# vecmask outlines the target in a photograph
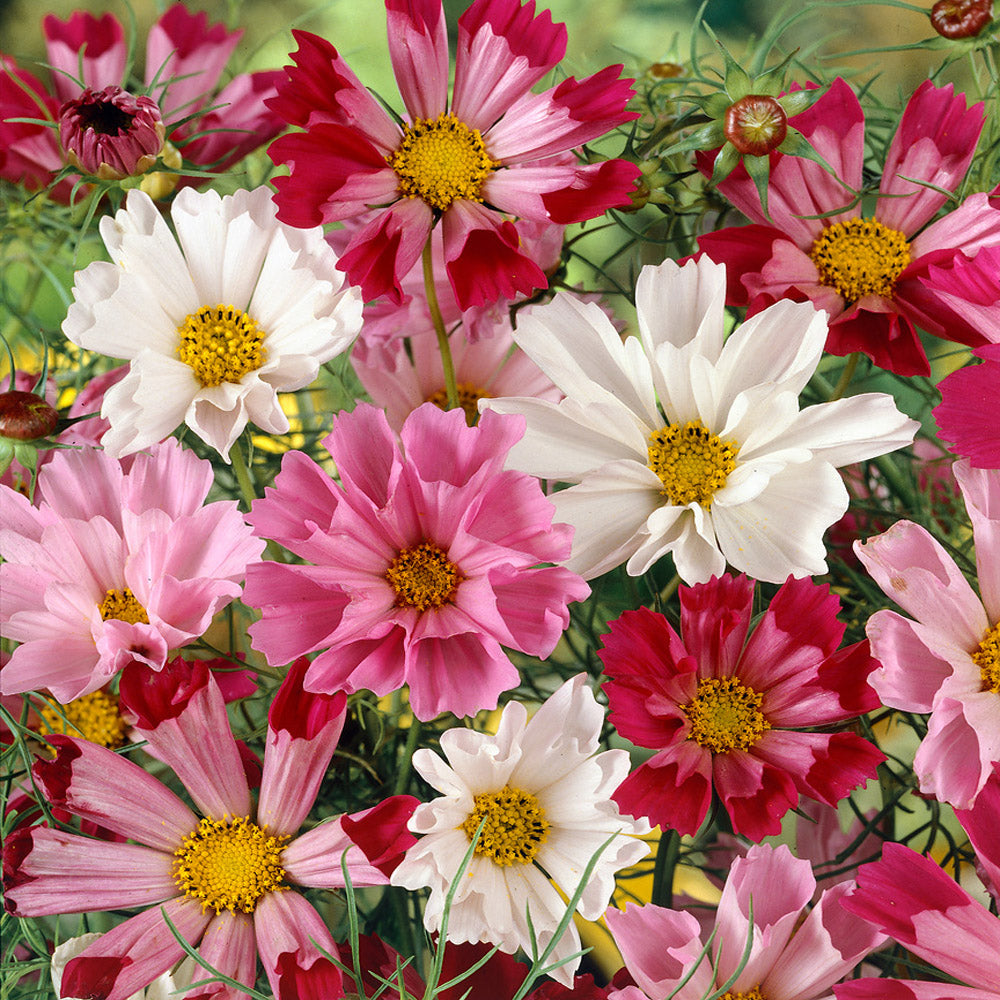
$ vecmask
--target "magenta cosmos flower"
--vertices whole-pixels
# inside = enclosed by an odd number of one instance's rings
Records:
[[[688,835],[696,832],[707,814],[714,790],[729,815],[734,831],[755,840],[780,832],[782,816],[804,795],[832,806],[872,776],[885,755],[853,732],[814,732],[812,728],[836,726],[879,705],[865,678],[877,666],[864,642],[839,649],[845,628],[837,619],[840,599],[808,579],[789,579],[778,591],[752,633],[754,581],[727,575],[696,586],[680,588],[681,632],[679,636],[663,616],[643,608],[626,612],[611,625],[599,655],[610,680],[605,684],[613,724],[624,738],[658,752],[623,781],[614,797],[623,811]]]
[[[569,621],[567,602],[586,598],[590,590],[580,577],[562,568],[540,565],[560,561],[569,555],[571,528],[552,524],[553,507],[533,477],[502,469],[510,447],[523,435],[523,421],[486,413],[476,427],[467,427],[463,410],[444,411],[429,403],[417,409],[405,420],[398,445],[382,411],[363,403],[352,412],[339,414],[324,444],[335,461],[342,486],[335,483],[319,465],[297,451],[285,456],[274,488],[254,504],[249,519],[258,535],[275,540],[312,565],[261,563],[248,574],[245,602],[262,610],[262,620],[250,627],[253,643],[275,665],[318,650],[305,680],[310,690],[352,692],[366,687],[381,696],[409,684],[412,710],[422,721],[446,710],[462,716],[496,706],[499,694],[519,684],[519,676],[502,645],[543,658],[551,652]]]
[[[1000,394],[1000,342],[977,348],[973,352],[983,363],[967,366],[954,372],[938,384],[943,400],[933,411],[942,439],[952,443],[952,451],[969,459],[974,468],[1000,469],[1000,421],[996,419],[995,406]]]
[[[611,207],[627,204],[639,167],[618,159],[594,164],[557,165],[538,161],[588,142],[638,115],[625,111],[631,81],[617,79],[622,66],[609,67],[580,81],[571,77],[538,95],[529,90],[561,60],[566,48],[566,26],[553,24],[548,11],[536,17],[533,0],[476,0],[459,19],[454,88],[448,101],[449,60],[447,30],[440,0],[386,0],[390,56],[407,115],[399,124],[362,85],[332,45],[312,33],[293,31],[299,47],[270,107],[304,132],[283,136],[268,149],[274,163],[289,165],[290,176],[275,178],[280,220],[303,228],[351,217],[366,209],[379,208],[377,216],[355,236],[338,265],[369,300],[385,294],[401,302],[401,280],[416,263],[434,225],[443,226],[445,267],[461,309],[547,287],[547,278],[535,262],[521,251],[511,217],[560,224],[589,220]]]
[[[47,185],[68,160],[95,174],[102,161],[119,174],[136,172],[121,156],[134,160],[160,151],[164,134],[190,164],[222,171],[275,136],[284,123],[263,104],[274,93],[279,70],[237,75],[220,91],[220,77],[243,32],[230,32],[221,24],[209,25],[206,14],[190,12],[183,3],[175,3],[156,21],[146,39],[145,94],[130,94],[121,88],[129,57],[123,25],[110,13],[100,17],[78,10],[65,22],[50,14],[43,21],[48,63],[52,70],[52,92],[35,76],[0,57],[0,145],[6,154],[0,163],[0,177],[34,190]],[[60,124],[59,133],[47,126],[8,121],[20,117],[47,118]],[[53,195],[67,202],[71,183],[60,183]],[[159,145],[152,151],[152,135],[160,121]],[[164,149],[164,159],[181,157]]]
[[[260,799],[254,806],[221,693],[204,663],[178,663],[158,674],[141,664],[122,673],[120,698],[158,759],[172,768],[204,818],[200,818],[161,782],[130,760],[87,741],[65,736],[49,737],[57,756],[33,765],[34,780],[54,805],[137,842],[110,843],[43,826],[17,829],[4,846],[5,906],[14,916],[33,916],[150,907],[106,933],[66,966],[62,983],[63,996],[123,1000],[181,960],[184,952],[165,923],[161,907],[181,935],[216,969],[244,984],[254,984],[258,951],[276,1000],[343,996],[341,972],[318,949],[337,955],[337,947],[320,915],[293,886],[333,889],[345,885],[340,861],[345,851],[353,885],[382,885],[413,837],[404,828],[417,802],[409,796],[396,796],[365,812],[326,821],[295,838],[313,803],[340,736],[345,716],[345,696],[309,694],[301,686],[305,663],[292,667],[270,707]]]
[[[947,551],[921,525],[900,520],[887,531],[854,546],[859,559],[880,588],[915,621],[890,610],[877,611],[869,620],[866,629],[873,653],[881,665],[869,681],[884,705],[907,712],[930,713],[927,732],[913,760],[921,791],[960,809],[970,808],[1000,759],[1000,471],[973,469],[966,460],[954,463],[953,472],[963,493],[974,536],[979,592],[978,596]]]
[[[839,904],[852,883],[841,883],[826,890],[811,911],[806,909],[817,885],[808,861],[794,858],[786,846],[757,845],[733,863],[717,911],[713,944],[703,944],[694,915],[649,904],[609,910],[604,916],[636,985],[609,993],[610,1000],[702,1000],[729,982],[731,990],[723,996],[735,1000],[827,1000],[831,985],[847,973],[885,937],[865,922],[852,919]],[[748,940],[753,937],[747,962],[737,974]]]
[[[948,199],[939,189],[956,190],[962,183],[983,127],[983,104],[967,108],[964,96],[926,80],[911,97],[888,151],[873,219],[864,218],[849,189],[862,189],[865,121],[859,101],[839,77],[813,107],[790,120],[837,172],[834,178],[816,163],[803,158],[772,154],[768,199],[770,220],[765,217],[754,183],[741,166],[719,185],[719,190],[754,223],[749,226],[728,228],[698,238],[701,251],[728,268],[728,304],[747,305],[752,314],[781,299],[808,300],[831,316],[827,350],[840,355],[863,351],[879,366],[902,375],[929,375],[929,365],[915,328],[973,347],[997,337],[940,295],[962,298],[963,280],[953,272],[985,248],[1000,246],[1000,212],[983,193],[974,194],[941,219],[931,222]],[[699,163],[706,174],[711,173],[711,159],[706,157]],[[999,307],[993,307],[993,330],[996,326]]]
[[[35,508],[19,492],[0,485],[4,526],[0,531],[0,583],[4,596],[0,618],[3,635],[19,643],[1,675],[0,690],[4,695],[47,687],[62,704],[96,690],[127,665],[138,661],[158,670],[164,666],[169,652],[202,635],[217,612],[239,596],[248,565],[259,560],[263,547],[245,523],[234,501],[203,502],[213,484],[213,467],[171,439],[124,465],[104,452],[88,449],[58,452],[39,472]]]

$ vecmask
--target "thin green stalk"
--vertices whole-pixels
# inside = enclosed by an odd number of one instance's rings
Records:
[[[436,293],[434,278],[431,237],[429,236],[422,253],[423,272],[425,291],[428,307],[437,338],[444,373],[448,410],[460,407],[453,359],[448,338]]]
[[[838,400],[843,397],[855,373],[860,356],[859,352],[855,352],[850,355],[838,381],[829,399],[830,402]]]
[[[417,745],[421,731],[421,723],[413,717],[408,733],[403,753],[403,759],[400,763],[393,794],[399,795],[404,793],[408,784],[412,768],[412,757]]]
[[[253,502],[257,497],[254,484],[245,458],[239,440],[235,440],[229,452],[235,476],[247,510],[249,511]]]
[[[672,908],[673,902],[673,894],[672,890],[675,871],[679,854],[680,837],[676,830],[671,829],[661,834],[654,865],[653,882],[651,903],[668,908]]]

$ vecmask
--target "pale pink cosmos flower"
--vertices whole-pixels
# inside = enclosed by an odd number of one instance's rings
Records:
[[[984,125],[983,104],[967,106],[965,96],[926,80],[910,98],[887,153],[873,218],[865,218],[852,193],[863,186],[865,118],[860,104],[848,85],[839,77],[814,105],[790,120],[834,169],[833,175],[809,159],[778,154],[771,166],[766,217],[753,181],[741,166],[719,184],[719,189],[753,224],[727,228],[699,237],[700,251],[728,267],[728,304],[749,306],[752,314],[781,299],[808,300],[831,316],[826,350],[841,355],[864,351],[877,365],[902,375],[929,374],[929,363],[915,328],[973,347],[1000,339],[1000,306],[995,269],[984,273],[992,294],[965,273],[970,262],[986,249],[1000,247],[1000,212],[982,192],[972,194],[942,218],[934,218],[949,200],[946,192],[960,189]],[[699,162],[706,175],[713,169],[707,156]]]
[[[620,64],[578,81],[573,76],[538,94],[530,91],[565,55],[566,26],[553,24],[549,11],[536,16],[534,0],[475,0],[459,19],[454,84],[449,101],[449,47],[441,0],[386,0],[389,50],[407,116],[394,120],[360,82],[333,46],[309,32],[293,31],[299,47],[270,107],[303,132],[282,136],[268,150],[275,163],[289,165],[289,176],[275,178],[280,219],[300,227],[352,217],[365,209],[380,208],[378,216],[355,237],[338,265],[369,299],[384,295],[401,302],[401,281],[417,261],[434,225],[443,227],[445,268],[461,309],[545,287],[548,279],[535,262],[521,251],[512,218],[559,224],[584,221],[628,202],[639,168],[622,160],[559,166],[539,161],[577,147],[638,116],[625,110],[631,81],[618,79]]]
[[[298,451],[286,454],[274,487],[254,503],[249,519],[258,535],[277,541],[311,565],[264,562],[249,570],[244,602],[262,610],[262,619],[250,628],[253,644],[273,664],[283,664],[303,654],[317,652],[305,680],[309,690],[352,692],[367,688],[382,696],[407,684],[413,713],[424,721],[445,710],[463,716],[496,706],[499,694],[518,685],[519,675],[503,646],[544,658],[552,651],[569,621],[568,602],[586,598],[590,589],[574,572],[546,565],[568,555],[571,530],[552,521],[553,507],[533,477],[502,469],[509,449],[523,432],[523,421],[489,414],[469,428],[462,410],[444,411],[430,403],[417,408],[403,423],[398,444],[383,412],[363,403],[351,413],[339,413],[324,444],[338,466],[340,486],[320,466]]]
[[[614,794],[622,810],[685,834],[694,834],[707,816],[714,789],[736,832],[756,840],[780,832],[782,816],[804,796],[833,806],[874,774],[884,755],[872,744],[841,726],[849,719],[877,707],[878,702],[864,680],[877,665],[864,642],[840,648],[845,626],[838,621],[839,599],[809,579],[788,579],[751,632],[755,583],[745,577],[723,576],[706,584],[680,588],[681,628],[679,636],[664,616],[644,608],[626,612],[611,624],[598,653],[604,665],[611,720],[620,734],[638,746],[656,749],[656,754],[633,771]]]
[[[702,1000],[731,980],[729,996],[753,1000],[828,1000],[830,988],[885,938],[871,926],[852,918],[838,905],[852,884],[842,883],[828,889],[811,910],[805,911],[816,886],[808,861],[794,858],[786,846],[757,845],[734,862],[718,906],[714,939],[706,955],[698,962],[703,945],[697,920],[691,914],[649,904],[609,910],[604,916],[636,985],[609,993],[610,1000]],[[749,957],[740,972],[740,963],[750,940]]]
[[[889,610],[878,611],[868,620],[867,631],[873,654],[882,665],[868,680],[884,704],[903,711],[930,714],[927,733],[913,760],[921,791],[964,810],[972,806],[1000,757],[1000,471],[973,469],[966,460],[955,462],[954,469],[972,524],[978,574],[978,596],[944,547],[921,525],[901,520],[881,535],[854,544],[859,559],[881,589],[913,619]]]
[[[134,458],[125,466],[104,452],[91,449],[59,451],[39,472],[35,507],[19,492],[0,485],[4,525],[0,532],[3,635],[19,643],[3,672],[0,687],[5,695],[47,687],[62,704],[98,689],[124,667],[138,661],[158,670],[164,666],[169,652],[202,635],[217,612],[239,596],[248,565],[258,561],[264,544],[253,538],[234,501],[203,503],[213,483],[212,465],[169,440]]]
[[[258,951],[276,999],[343,995],[341,973],[318,949],[337,956],[337,946],[320,915],[293,886],[333,889],[345,885],[340,862],[345,850],[349,874],[355,886],[383,885],[399,856],[413,840],[404,827],[417,802],[408,796],[394,796],[366,812],[329,820],[296,837],[314,801],[342,731],[346,708],[345,695],[310,695],[300,687],[305,663],[292,667],[270,707],[261,793],[254,807],[219,687],[204,664],[179,661],[161,673],[134,665],[122,675],[121,696],[140,735],[181,780],[202,819],[161,782],[124,757],[89,742],[66,736],[51,736],[56,758],[34,764],[34,780],[55,806],[125,836],[136,843],[110,843],[43,826],[17,829],[4,846],[5,906],[17,917],[146,907],[102,936],[66,965],[61,982],[64,996],[123,1000],[173,966],[185,954],[164,921],[161,906],[179,933],[214,968],[242,983],[254,984]]]

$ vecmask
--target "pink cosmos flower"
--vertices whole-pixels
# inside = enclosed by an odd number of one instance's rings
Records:
[[[798,804],[799,793],[832,806],[873,775],[885,755],[853,732],[815,732],[813,728],[834,726],[879,705],[865,678],[877,666],[864,642],[839,649],[845,628],[837,619],[840,599],[807,578],[786,580],[751,634],[754,581],[728,574],[704,584],[680,588],[681,632],[679,636],[663,616],[644,608],[626,612],[611,624],[599,654],[609,680],[605,685],[613,723],[624,738],[658,752],[629,775],[613,796],[623,811],[688,835],[698,831],[716,792],[735,830],[755,841],[780,831],[783,814]]]
[[[974,469],[964,459],[953,466],[973,527],[980,596],[976,594],[946,550],[921,525],[901,520],[882,534],[854,546],[860,561],[885,594],[916,620],[905,618],[891,610],[879,610],[870,618],[866,629],[874,655],[881,665],[868,680],[884,704],[903,711],[930,714],[927,733],[913,760],[921,791],[964,810],[972,806],[1000,757],[1000,472]]]
[[[35,508],[19,492],[0,485],[4,527],[0,531],[0,582],[4,595],[0,620],[4,635],[20,643],[2,673],[3,694],[48,688],[62,704],[98,689],[125,666],[139,661],[158,671],[165,663],[169,652],[202,635],[217,612],[239,596],[248,565],[259,560],[263,547],[244,522],[234,501],[203,503],[213,483],[212,466],[169,440],[124,465],[103,452],[90,449],[60,451],[39,471]]]
[[[609,993],[609,1000],[702,1000],[730,982],[730,991],[724,996],[755,1000],[811,1000],[829,997],[830,986],[849,972],[858,961],[885,939],[866,923],[851,919],[839,905],[850,885],[843,883],[829,888],[806,915],[816,884],[808,861],[794,858],[786,846],[757,845],[734,862],[718,907],[713,944],[703,946],[696,920],[690,913],[663,908],[652,904],[608,910],[604,917],[637,985]],[[747,942],[753,938],[747,961],[737,975]],[[700,960],[703,947],[709,950]]]
[[[369,300],[385,294],[398,303],[402,301],[401,281],[418,259],[434,225],[442,224],[446,271],[461,309],[548,286],[539,266],[519,248],[517,231],[509,217],[560,224],[587,220],[626,203],[640,169],[621,160],[560,166],[539,162],[589,141],[638,116],[623,109],[633,93],[615,65],[579,81],[572,77],[537,95],[529,90],[561,60],[567,46],[565,25],[553,25],[548,11],[535,18],[534,0],[476,0],[459,19],[454,86],[448,101],[449,56],[446,24],[440,0],[386,0],[390,56],[407,115],[399,125],[361,84],[334,47],[312,33],[293,31],[299,47],[270,107],[304,132],[283,136],[268,151],[276,164],[288,164],[291,175],[275,179],[280,220],[302,227],[348,218],[366,209],[379,208],[378,215],[356,235],[338,265]]]
[[[318,464],[297,451],[286,454],[274,487],[254,504],[249,519],[258,535],[277,541],[312,566],[264,562],[249,570],[244,602],[262,609],[262,619],[249,629],[255,646],[275,665],[318,650],[305,680],[309,690],[351,692],[366,688],[382,696],[409,683],[413,713],[424,721],[445,710],[462,716],[496,706],[499,694],[519,684],[519,676],[502,645],[544,658],[551,652],[568,623],[568,601],[585,599],[590,589],[577,575],[559,567],[542,566],[568,556],[571,530],[551,523],[553,508],[534,478],[502,468],[510,447],[523,433],[523,421],[485,414],[476,427],[467,427],[462,410],[444,411],[429,403],[418,408],[404,421],[398,445],[383,412],[363,403],[351,413],[340,413],[324,444],[335,461],[342,486],[334,483]]]
[[[0,161],[0,176],[34,191],[47,185],[67,161],[55,128],[9,121],[17,117],[44,118],[61,123],[61,131],[71,137],[78,163],[91,171],[103,161],[119,168],[118,172],[132,172],[113,159],[93,159],[94,147],[121,136],[121,143],[149,154],[152,148],[146,131],[136,132],[136,116],[161,118],[167,137],[191,164],[223,171],[279,133],[284,123],[264,105],[274,93],[279,70],[237,75],[219,91],[220,77],[243,32],[230,32],[221,24],[209,25],[205,12],[193,13],[177,2],[158,19],[147,36],[145,94],[134,96],[121,90],[128,57],[124,28],[113,15],[77,11],[65,22],[50,14],[43,19],[48,64],[52,69],[52,90],[8,57],[0,57],[0,146],[6,154]],[[53,191],[53,196],[68,202],[72,184],[65,180]]]
[[[779,299],[808,300],[831,315],[827,351],[842,355],[862,351],[879,366],[903,375],[929,374],[929,364],[914,327],[972,347],[1000,338],[995,268],[992,275],[992,300],[984,304],[965,268],[983,249],[1000,247],[1000,212],[983,193],[974,194],[941,219],[931,222],[948,198],[937,189],[956,190],[964,179],[983,126],[983,104],[967,108],[964,96],[926,80],[911,97],[888,151],[874,217],[863,219],[860,204],[851,205],[851,190],[862,188],[864,154],[864,117],[859,102],[845,82],[839,78],[811,108],[790,120],[837,172],[834,178],[815,162],[772,153],[768,201],[771,219],[765,217],[754,183],[740,166],[718,188],[753,224],[699,236],[699,249],[728,268],[728,304],[746,305],[754,314]],[[701,157],[699,166],[710,175],[711,157]],[[993,318],[987,327],[982,324],[983,311]]]
[[[270,707],[260,802],[253,805],[220,691],[203,663],[179,664],[158,673],[141,664],[123,673],[120,692],[141,736],[175,772],[204,818],[200,818],[162,783],[124,757],[89,742],[66,736],[51,737],[57,757],[34,764],[33,777],[54,805],[124,835],[137,843],[109,843],[42,826],[18,829],[4,845],[5,906],[17,917],[140,907],[149,907],[100,937],[66,967],[61,985],[64,996],[123,1000],[172,966],[185,954],[166,925],[161,907],[179,932],[210,965],[241,983],[254,984],[258,951],[276,1000],[343,995],[341,973],[318,949],[337,955],[337,947],[321,917],[293,886],[333,889],[344,885],[340,859],[345,851],[353,885],[384,885],[399,856],[413,840],[404,827],[417,802],[409,796],[394,796],[369,811],[321,823],[299,837],[294,836],[309,812],[336,747],[345,719],[345,695],[309,695],[301,686],[305,663],[292,667]]]
[[[1000,396],[1000,343],[978,347],[972,352],[984,363],[965,367],[952,373],[938,384],[943,400],[933,411],[943,440],[952,442],[952,451],[969,459],[970,465],[976,468],[1000,469],[1000,424],[994,411],[996,401]]]

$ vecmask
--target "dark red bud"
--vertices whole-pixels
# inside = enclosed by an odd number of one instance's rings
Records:
[[[993,0],[938,0],[931,9],[930,18],[933,27],[943,37],[954,39],[976,37],[993,18]]]
[[[729,107],[725,114],[724,134],[740,154],[763,156],[776,149],[785,139],[787,132],[787,113],[776,99],[768,95],[747,95]]]
[[[46,437],[54,431],[59,419],[57,411],[43,398],[27,391],[12,390],[0,393],[0,436],[22,441],[28,441]]]

